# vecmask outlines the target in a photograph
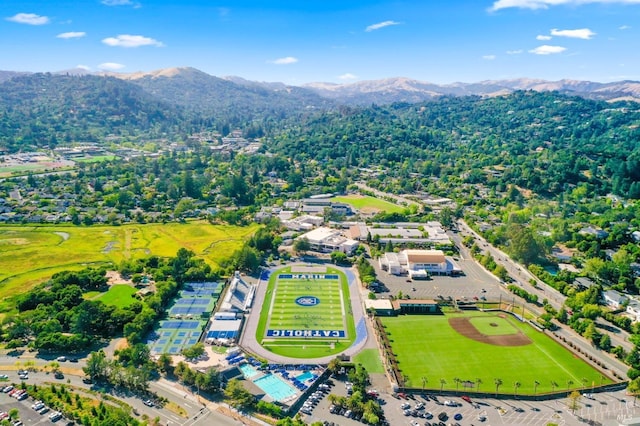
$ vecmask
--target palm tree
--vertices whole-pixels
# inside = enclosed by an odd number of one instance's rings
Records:
[[[445,379],[443,378],[441,378],[440,380],[441,390],[441,394],[443,389],[443,388],[446,383],[447,383]]]
[[[496,398],[498,393],[499,388],[503,383],[502,379],[498,378],[494,379],[494,381],[496,388]]]
[[[537,388],[540,383],[540,382],[536,380],[535,382],[534,380],[534,397],[537,393]]]
[[[567,390],[568,392],[569,388],[575,383],[570,379],[568,379],[567,382]]]
[[[480,384],[482,384],[482,380],[480,378],[476,378],[476,389],[479,393]]]
[[[425,376],[421,377],[422,385],[422,390],[424,393],[424,390],[425,386],[428,381],[428,380]]]
[[[558,387],[558,383],[554,381],[551,381],[552,392]]]
[[[521,385],[522,384],[518,381],[515,381],[514,384],[514,397],[517,396],[517,391],[518,389]]]
[[[457,377],[456,377],[453,379],[456,385],[456,390],[458,390],[460,382],[461,382],[461,379]]]

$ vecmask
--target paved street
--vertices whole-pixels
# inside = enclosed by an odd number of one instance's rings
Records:
[[[128,393],[118,393],[108,392],[118,399],[127,403],[140,415],[146,414],[152,419],[158,416],[164,425],[184,425],[188,426],[213,424],[227,426],[235,426],[247,424],[247,419],[235,419],[227,416],[218,411],[220,407],[218,404],[207,402],[206,406],[194,395],[179,384],[163,379],[149,383],[149,389],[160,397],[164,397],[185,409],[188,417],[181,417],[171,411],[164,408],[150,408],[143,404],[143,399]],[[83,364],[81,359],[78,363],[61,362],[61,369],[65,374],[64,379],[60,380],[54,378],[52,374],[43,372],[30,372],[27,382],[37,384],[46,383],[66,383],[78,387],[86,388],[94,386],[82,383],[83,374],[81,370]],[[41,367],[49,362],[36,358],[29,354],[20,358],[4,355],[0,357],[0,372],[9,375],[9,380],[5,383],[20,383],[16,371],[18,367],[15,363],[30,360],[35,361],[37,366]],[[24,401],[29,410],[33,400],[30,398]],[[0,400],[0,410],[3,410],[2,400]],[[11,397],[9,401],[15,401]]]

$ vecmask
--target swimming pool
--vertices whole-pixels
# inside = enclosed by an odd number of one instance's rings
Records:
[[[313,373],[307,371],[297,376],[296,377],[297,380],[301,382],[305,382],[305,381],[314,377]]]
[[[268,374],[254,381],[254,383],[275,401],[281,401],[285,399],[296,395],[296,390],[278,377],[272,374]]]
[[[249,364],[244,364],[239,366],[239,368],[243,374],[245,378],[249,379],[250,378],[255,376],[258,375],[258,371]]]

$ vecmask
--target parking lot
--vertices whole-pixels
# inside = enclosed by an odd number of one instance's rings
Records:
[[[17,418],[12,424],[19,426],[24,425],[47,424],[55,423],[61,425],[68,424],[61,414],[56,415],[55,411],[50,409],[43,404],[33,405],[37,402],[26,394],[22,397],[16,398],[19,393],[10,393],[15,390],[5,392],[3,389],[0,393],[0,417],[5,417],[11,410],[15,409],[19,412]],[[2,386],[5,390],[10,385]]]
[[[370,260],[376,271],[377,279],[384,286],[382,291],[377,294],[377,298],[389,298],[389,296],[396,296],[401,292],[413,299],[430,299],[437,300],[439,296],[472,301],[475,297],[480,300],[483,296],[488,300],[498,300],[501,294],[505,298],[505,292],[500,288],[501,286],[497,278],[487,272],[474,261],[456,257],[456,262],[464,272],[463,276],[452,277],[448,276],[433,276],[428,280],[411,280],[406,276],[395,276],[381,270],[376,260]]]

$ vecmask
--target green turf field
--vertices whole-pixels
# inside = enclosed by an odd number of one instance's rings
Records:
[[[132,304],[136,299],[132,297],[137,291],[137,289],[129,285],[118,284],[111,286],[107,292],[101,294],[92,300],[98,300],[108,305],[113,305],[121,308],[126,307]]]
[[[184,247],[192,251],[215,267],[219,265],[220,260],[228,258],[250,236],[258,229],[258,224],[244,227],[221,225],[214,225],[201,221],[183,223],[155,224],[136,224],[117,226],[98,226],[48,225],[36,226],[0,225],[0,302],[0,312],[12,310],[11,297],[27,290],[58,272],[65,270],[78,270],[87,267],[118,263],[125,259],[138,258],[154,255],[165,257],[174,256],[180,247]]]
[[[352,195],[348,195],[346,196],[339,196],[331,198],[332,201],[348,204],[359,210],[366,209],[378,211],[383,211],[389,213],[402,213],[406,207],[394,204],[385,200],[375,198],[370,196]]]
[[[347,278],[341,271],[328,267],[325,273],[314,273],[323,276],[328,274],[337,275],[336,279],[312,278],[313,273],[292,273],[289,267],[272,273],[269,281],[265,302],[262,307],[259,326],[256,333],[257,340],[267,349],[277,354],[299,358],[309,358],[325,356],[339,353],[352,344],[355,338],[355,330],[354,319],[351,311]]]
[[[493,345],[476,341],[461,335],[449,325],[448,319],[456,314],[415,316],[381,317],[402,373],[408,379],[407,386],[422,388],[422,377],[427,378],[427,388],[440,390],[441,380],[445,381],[443,389],[464,389],[462,381],[480,382],[479,390],[491,393],[496,391],[495,379],[499,379],[503,382],[499,389],[500,393],[512,394],[516,392],[515,382],[521,383],[517,390],[517,394],[534,394],[534,381],[539,382],[537,393],[550,392],[554,390],[552,383],[556,383],[555,390],[612,383],[609,379],[603,378],[599,372],[547,336],[528,325],[507,316],[510,326],[522,332],[533,341],[530,345],[509,347]],[[505,319],[497,317],[495,313],[469,312],[461,315],[474,317],[473,323],[484,324],[489,328],[490,321],[498,324],[500,329]]]

